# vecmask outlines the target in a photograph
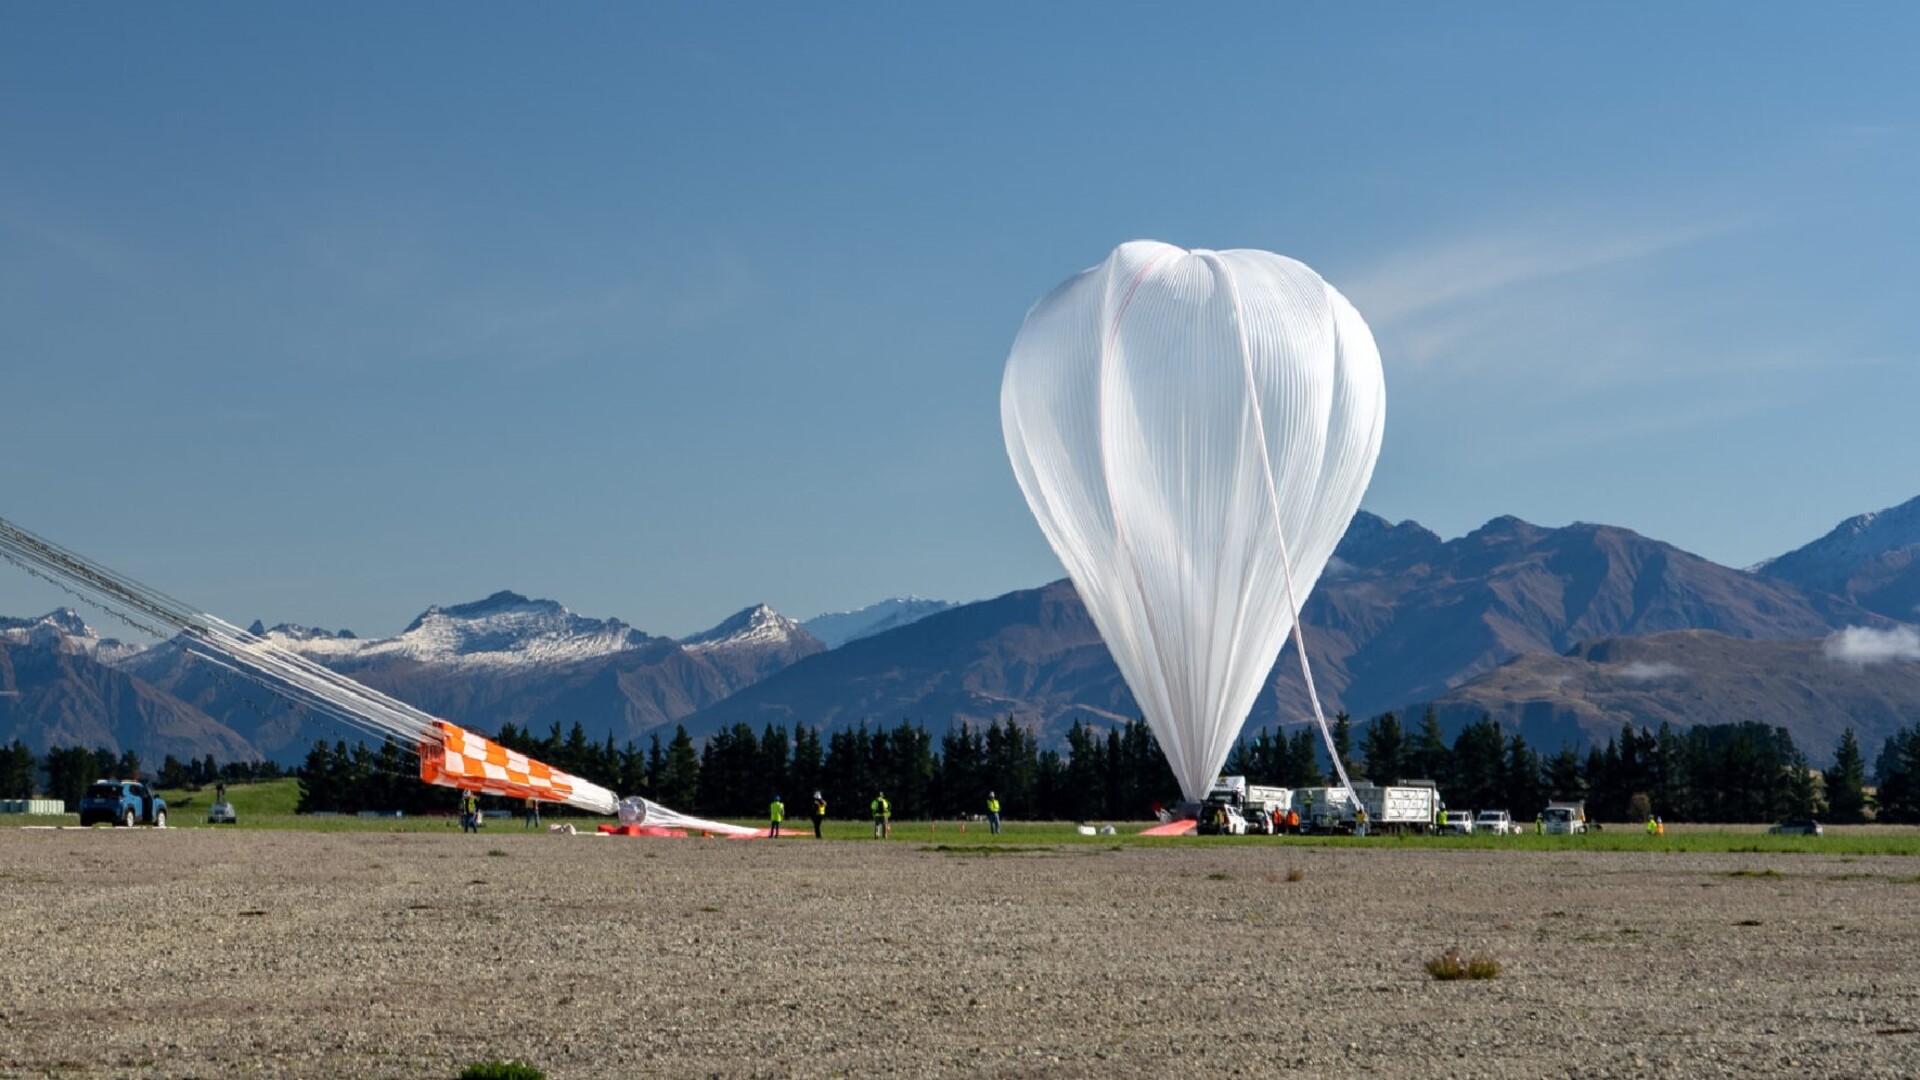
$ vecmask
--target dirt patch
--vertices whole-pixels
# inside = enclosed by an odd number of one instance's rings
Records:
[[[522,1058],[556,1076],[1176,1075],[1661,1076],[1907,1076],[1920,1049],[1911,1019],[1920,1013],[1920,889],[1887,886],[1920,874],[1920,859],[1795,855],[1311,849],[1251,841],[1245,848],[1124,847],[1093,857],[974,858],[902,841],[790,843],[458,834],[260,833],[187,829],[96,835],[0,830],[0,1076],[451,1076],[470,1061]],[[1498,979],[1436,983],[1425,962],[1448,948],[1499,958]]]

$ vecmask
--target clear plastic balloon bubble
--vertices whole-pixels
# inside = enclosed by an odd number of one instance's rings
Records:
[[[1054,290],[1031,309],[1010,351],[1001,396],[1003,430],[1015,474],[1042,530],[1065,566],[1189,799],[1199,799],[1227,756],[1305,600],[1357,509],[1378,457],[1384,421],[1384,383],[1377,349],[1366,324],[1348,301],[1307,266],[1279,255],[1253,250],[1205,251],[1136,240]]]

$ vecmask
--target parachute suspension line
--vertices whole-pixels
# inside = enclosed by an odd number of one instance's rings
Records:
[[[598,813],[616,813],[618,797],[597,785],[535,764],[486,740],[226,622],[0,519],[0,555],[137,627],[162,638],[156,627],[170,627],[190,655],[248,680],[307,709],[327,715],[376,738],[395,741],[421,759],[423,781],[520,797],[530,771],[539,774],[529,793]],[[458,733],[461,747],[448,754],[452,733]]]
[[[1288,609],[1292,619],[1292,635],[1314,715],[1340,783],[1355,807],[1360,803],[1334,742],[1311,671],[1301,626],[1301,606],[1294,583],[1289,549],[1280,515],[1280,507],[1272,463],[1269,455],[1264,421],[1251,361],[1251,353],[1238,283],[1231,269],[1212,252],[1204,256],[1217,268],[1225,279],[1233,302],[1235,321],[1250,407],[1259,444],[1259,456],[1281,559]]]

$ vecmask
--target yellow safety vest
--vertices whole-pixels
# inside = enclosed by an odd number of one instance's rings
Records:
[[[776,800],[770,804],[770,820],[773,822],[781,822],[784,818],[784,803]]]
[[[872,813],[875,818],[884,818],[890,815],[890,805],[888,801],[884,799],[876,799],[871,804]]]
[[[996,814],[1000,812],[1000,801],[996,798],[988,799],[987,806],[988,812]]]

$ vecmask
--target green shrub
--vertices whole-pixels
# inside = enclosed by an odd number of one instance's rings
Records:
[[[543,1071],[520,1060],[505,1061],[497,1060],[470,1064],[459,1073],[457,1080],[547,1080]]]
[[[498,1061],[477,1061],[460,1070],[459,1080],[547,1080],[547,1074],[523,1061]]]

